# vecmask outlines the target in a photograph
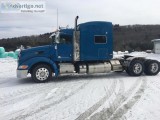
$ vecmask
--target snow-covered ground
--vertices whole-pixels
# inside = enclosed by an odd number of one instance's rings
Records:
[[[15,59],[9,58],[5,59],[0,59],[0,120],[38,120],[36,119],[45,120],[98,120],[160,120],[160,80],[159,82],[160,73],[155,76],[149,76],[143,75],[139,77],[132,77],[128,76],[125,72],[121,73],[117,73],[113,72],[105,74],[89,75],[75,75],[61,76],[47,83],[42,83],[40,84],[32,82],[30,77],[23,79],[16,79],[16,70],[17,64]],[[150,54],[141,52],[135,52],[131,54],[137,55],[146,56],[144,57],[160,60],[160,55],[156,54]]]

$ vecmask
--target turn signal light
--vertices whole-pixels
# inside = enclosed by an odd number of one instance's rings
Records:
[[[27,69],[28,67],[28,65],[23,65],[19,66],[19,69]]]

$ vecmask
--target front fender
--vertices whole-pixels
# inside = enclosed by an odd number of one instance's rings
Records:
[[[42,57],[36,57],[32,58],[28,60],[23,63],[24,65],[28,65],[30,67],[26,68],[29,70],[36,64],[41,63],[45,63],[49,64],[54,71],[55,72],[55,76],[58,76],[58,69],[56,63],[49,59],[50,58]]]

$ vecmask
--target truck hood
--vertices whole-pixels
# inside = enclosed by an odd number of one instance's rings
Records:
[[[21,51],[19,59],[20,60],[24,59],[23,60],[23,61],[27,59],[29,59],[35,57],[49,57],[50,55],[50,51],[51,45],[47,45],[45,46],[41,46],[29,48]]]
[[[46,46],[41,46],[33,47],[23,50],[23,52],[28,52],[41,51],[45,51],[49,49],[50,47],[50,45],[44,45]]]

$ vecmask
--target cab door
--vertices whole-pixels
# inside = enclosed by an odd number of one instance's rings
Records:
[[[57,45],[57,57],[59,61],[71,61],[72,59],[73,46],[72,45],[72,36],[63,34],[64,35],[60,35],[60,40],[58,44]]]

